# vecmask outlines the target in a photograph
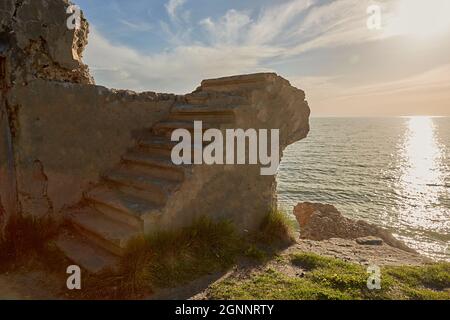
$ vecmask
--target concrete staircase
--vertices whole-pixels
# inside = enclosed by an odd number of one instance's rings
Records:
[[[172,131],[179,128],[193,129],[194,120],[203,121],[203,129],[230,127],[235,121],[234,108],[228,99],[226,104],[222,103],[223,98],[219,95],[212,97],[202,91],[185,96],[185,101],[174,106],[167,120],[155,124],[152,128],[135,135],[135,145],[122,156],[122,161],[114,168],[102,174],[100,182],[92,189],[86,192],[83,199],[75,208],[68,210],[65,214],[67,226],[55,243],[71,261],[91,272],[96,273],[108,268],[115,268],[129,241],[144,234],[144,226],[143,217],[153,216],[157,217],[163,213],[173,194],[179,189],[191,170],[191,166],[175,166],[171,160],[171,151],[175,143],[170,140]]]

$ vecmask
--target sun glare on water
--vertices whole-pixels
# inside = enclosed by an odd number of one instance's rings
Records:
[[[436,137],[435,126],[432,117],[412,117],[407,120],[407,126],[404,139],[400,148],[398,157],[402,168],[400,174],[397,187],[397,191],[401,198],[399,206],[399,218],[403,223],[416,226],[425,234],[430,230],[446,229],[444,221],[446,221],[448,212],[440,207],[440,196],[445,188],[445,167],[444,148],[438,141]]]
[[[450,30],[450,0],[400,0],[394,9],[392,19],[388,25],[387,29],[389,34],[402,34],[420,37],[424,37],[433,35],[448,31]]]

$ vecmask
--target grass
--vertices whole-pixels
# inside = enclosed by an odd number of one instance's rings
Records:
[[[29,266],[36,266],[43,267],[47,270],[53,271],[58,269],[64,259],[59,251],[52,245],[50,240],[58,233],[58,226],[50,217],[38,219],[30,216],[23,216],[19,215],[10,219],[6,227],[3,239],[0,239],[0,273],[12,271]]]
[[[230,222],[225,221],[214,223],[205,218],[201,218],[191,227],[181,230],[181,232],[170,232],[157,235],[148,238],[146,243],[149,252],[151,252],[151,258],[148,266],[151,276],[151,282],[159,286],[173,286],[191,280],[195,279],[198,274],[204,274],[225,269],[233,264],[237,256],[241,251],[241,239]]]
[[[119,273],[107,272],[103,274],[92,276],[83,290],[83,295],[87,298],[105,297],[110,298],[124,298],[140,296],[149,294],[156,288],[172,287],[180,285],[207,274],[224,270],[231,266],[242,251],[241,244],[241,239],[230,222],[224,221],[216,223],[202,217],[191,226],[178,231],[162,232],[145,238],[137,239],[129,243],[126,253],[122,259]]]
[[[292,222],[288,217],[287,214],[282,211],[274,210],[265,216],[263,221],[259,230],[253,235],[254,241],[260,244],[273,247],[288,246],[295,242],[294,229]]]
[[[286,275],[272,268],[252,274],[246,280],[231,278],[212,286],[209,294],[211,299],[247,299],[304,300],[327,299],[331,300],[362,299],[366,300],[395,299],[450,300],[450,263],[441,263],[415,267],[386,267],[381,269],[381,290],[367,290],[367,284],[368,274],[363,266],[336,259],[324,257],[307,253],[299,253],[291,256],[287,262],[307,272],[302,277]]]
[[[191,226],[177,231],[163,232],[130,242],[121,263],[119,272],[107,272],[89,277],[82,293],[82,298],[94,299],[98,297],[115,299],[122,298],[131,298],[149,295],[154,289],[179,286],[205,275],[226,270],[233,266],[239,257],[246,257],[259,263],[267,260],[273,252],[262,249],[270,244],[278,247],[293,242],[292,233],[289,225],[285,224],[284,213],[274,212],[268,215],[262,224],[260,231],[246,236],[239,235],[231,222],[226,221],[214,222],[206,218],[199,219]]]

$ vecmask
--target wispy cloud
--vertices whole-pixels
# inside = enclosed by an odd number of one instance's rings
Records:
[[[234,10],[229,10],[226,14],[216,21],[215,21],[209,17],[200,21],[200,25],[206,30],[209,36],[209,43],[214,46],[227,45],[238,45],[247,43],[247,36],[244,30],[249,28],[252,23],[251,18],[245,13]]]
[[[107,86],[117,88],[127,88],[140,91],[153,90],[164,92],[171,91],[178,93],[185,93],[194,89],[202,79],[227,75],[267,70],[259,65],[260,60],[274,56],[273,48],[242,46],[235,47],[231,46],[216,47],[196,46],[180,46],[173,50],[154,54],[144,54],[130,48],[113,44],[93,28],[91,32],[91,39],[90,43],[95,45],[89,46],[86,53],[86,59],[96,77],[96,81]]]
[[[131,30],[142,32],[146,32],[150,31],[154,29],[154,26],[151,24],[147,22],[139,21],[132,21],[123,19],[119,19],[119,22],[128,29]]]
[[[168,14],[171,19],[176,21],[177,20],[179,19],[178,12],[179,9],[185,4],[187,0],[170,0],[166,3],[165,7]]]

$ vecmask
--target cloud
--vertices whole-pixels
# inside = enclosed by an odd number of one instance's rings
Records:
[[[227,44],[258,45],[270,46],[281,51],[283,57],[293,57],[314,49],[334,47],[354,44],[386,38],[386,34],[381,31],[372,31],[367,29],[367,3],[359,0],[341,0],[323,4],[316,0],[292,0],[282,4],[272,5],[262,8],[258,16],[252,20],[250,13],[233,10],[229,10],[225,15],[215,20],[210,17],[203,19],[200,23],[208,33],[208,39],[211,44],[223,43]],[[387,21],[392,4],[384,4],[383,6]]]
[[[199,25],[203,26],[209,35],[209,40],[211,44],[216,45],[236,45],[246,41],[243,37],[246,33],[242,31],[247,28],[252,22],[251,18],[245,13],[234,10],[229,10],[226,14],[217,21],[213,21],[211,18],[207,18],[200,21]]]
[[[167,12],[169,16],[172,20],[178,20],[177,11],[177,10],[185,4],[187,0],[170,0],[166,3],[165,7]]]
[[[123,19],[119,19],[119,22],[127,28],[135,31],[143,32],[152,31],[154,28],[155,27],[146,22],[138,21],[132,21]]]
[[[109,87],[133,89],[139,91],[151,90],[152,91],[184,93],[192,91],[203,79],[233,74],[268,70],[259,65],[260,61],[276,54],[271,47],[257,46],[219,46],[211,47],[198,45],[186,46],[180,46],[172,50],[154,54],[144,54],[125,46],[113,44],[102,35],[93,27],[90,34],[90,43],[85,54],[87,62],[90,66],[97,82]]]

